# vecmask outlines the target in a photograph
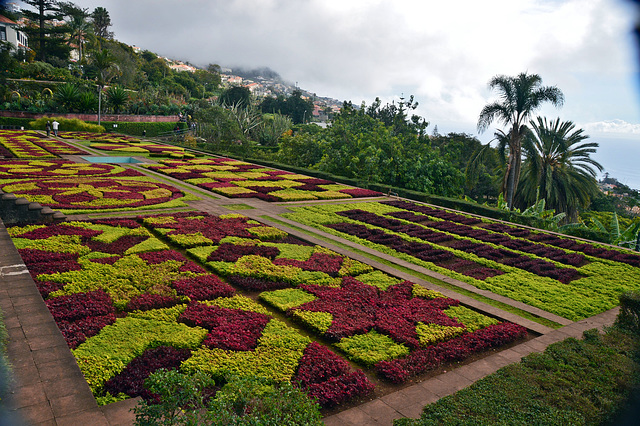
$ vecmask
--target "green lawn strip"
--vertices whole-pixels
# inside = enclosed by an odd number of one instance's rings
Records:
[[[466,388],[425,407],[420,419],[399,419],[394,422],[395,426],[427,425],[530,424],[560,425],[577,424],[614,424],[610,422],[618,410],[624,409],[628,399],[637,388],[640,381],[637,349],[640,344],[640,335],[623,332],[613,326],[602,335],[596,330],[585,331],[583,339],[570,338],[549,346],[544,353],[534,353],[524,358],[520,362],[505,367]]]
[[[489,298],[446,282],[397,264],[385,259],[327,237],[321,235],[296,226],[264,214],[261,218],[286,226],[345,249],[352,251],[368,258],[394,268],[400,271],[411,275],[452,291],[506,311],[548,327],[556,329],[562,327],[562,325],[501,302]]]

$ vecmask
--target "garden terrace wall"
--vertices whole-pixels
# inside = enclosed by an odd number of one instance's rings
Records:
[[[89,122],[98,122],[98,114],[53,113],[32,113],[24,111],[0,111],[0,117],[16,118],[34,120],[46,116],[51,116],[62,117],[70,119],[77,119]],[[171,122],[175,123],[179,121],[179,117],[175,115],[166,116],[156,115],[147,115],[101,114],[101,121],[110,122]]]

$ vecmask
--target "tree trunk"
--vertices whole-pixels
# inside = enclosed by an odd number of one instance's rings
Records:
[[[511,132],[509,148],[509,160],[507,168],[505,195],[507,204],[511,211],[513,208],[513,202],[519,181],[521,166],[521,136],[518,128],[515,125]]]

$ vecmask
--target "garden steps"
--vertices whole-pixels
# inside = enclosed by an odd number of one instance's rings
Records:
[[[66,220],[66,215],[60,212],[52,210],[49,206],[43,206],[36,202],[30,202],[26,199],[22,197],[18,197],[14,194],[4,192],[0,189],[0,217],[5,224],[9,225],[21,223],[49,223]]]

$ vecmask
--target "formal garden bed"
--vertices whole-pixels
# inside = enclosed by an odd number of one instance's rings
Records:
[[[87,154],[87,152],[60,141],[48,138],[40,133],[33,131],[0,130],[0,157],[22,159],[56,158],[62,155],[78,155]]]
[[[195,158],[194,154],[186,152],[184,148],[166,144],[162,144],[143,140],[129,136],[117,134],[105,134],[85,132],[61,132],[60,137],[67,139],[79,140],[88,147],[99,150],[106,151],[110,154],[128,154],[143,155],[147,154],[160,157],[185,158]]]
[[[293,213],[283,215],[288,218],[409,261],[439,273],[544,310],[574,321],[589,317],[612,308],[618,304],[618,296],[625,291],[640,289],[640,256],[627,251],[562,237],[545,232],[506,224],[403,201],[391,201],[290,207]]]
[[[62,160],[33,160],[31,161],[0,161],[0,188],[4,191],[62,212],[68,214],[115,211],[142,210],[152,208],[177,208],[188,207],[186,201],[198,199],[194,195],[184,193],[173,186],[159,182],[139,172],[115,165],[74,163]]]
[[[145,167],[230,198],[257,198],[267,201],[286,201],[325,200],[381,196],[380,192],[357,188],[290,172],[272,169],[253,164],[227,158],[202,158],[204,159],[166,160],[161,160],[159,165],[146,165]]]
[[[161,368],[179,369],[185,372],[205,371],[222,384],[228,375],[254,375],[289,381],[318,399],[323,407],[338,406],[374,390],[374,385],[362,369],[391,383],[401,383],[426,371],[526,337],[526,329],[477,313],[438,293],[376,271],[369,266],[308,243],[240,215],[211,216],[205,213],[184,212],[133,219],[107,219],[8,228],[9,232],[98,401],[102,404],[139,395],[150,397],[141,384],[148,375]],[[338,354],[342,354],[359,365],[356,369]],[[315,339],[297,330],[303,326]],[[209,269],[190,259],[201,259]]]

